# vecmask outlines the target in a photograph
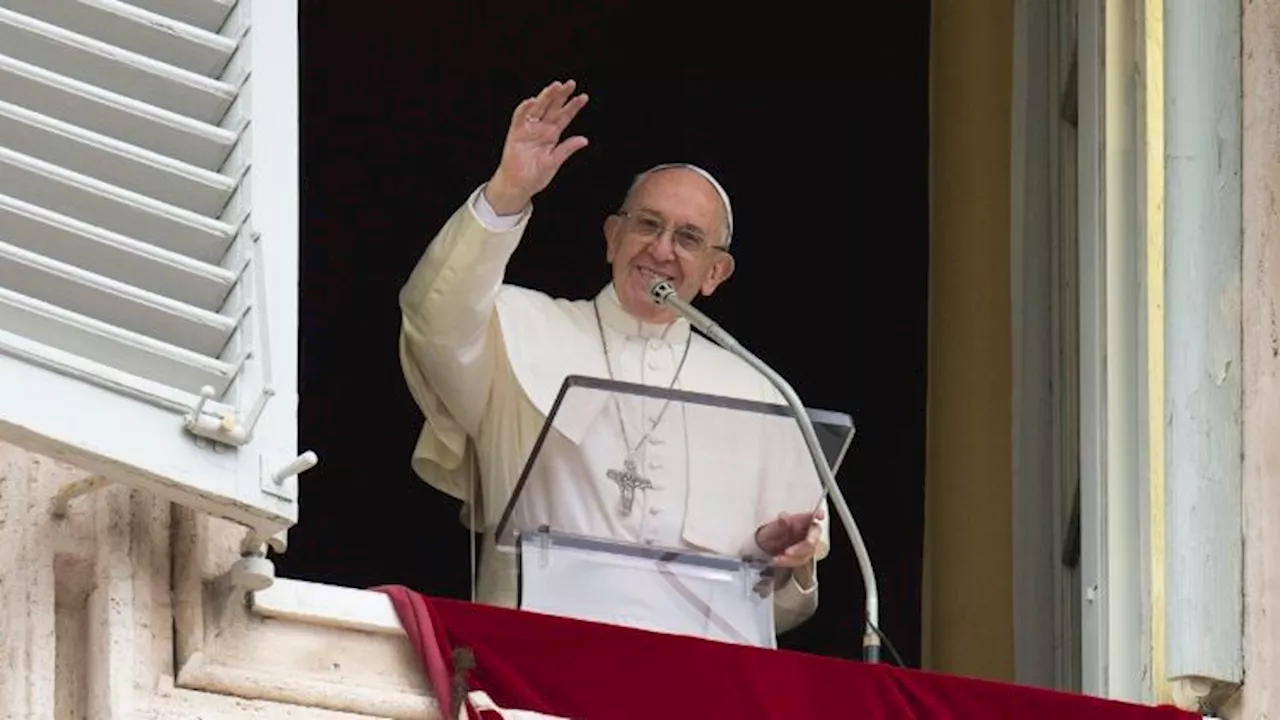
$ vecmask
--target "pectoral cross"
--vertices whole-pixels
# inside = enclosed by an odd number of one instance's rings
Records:
[[[652,482],[638,473],[635,461],[628,458],[624,463],[624,469],[620,471],[615,469],[608,470],[606,474],[608,478],[618,484],[620,489],[620,497],[619,508],[622,515],[626,516],[630,515],[634,502],[636,489],[649,489],[653,487]]]

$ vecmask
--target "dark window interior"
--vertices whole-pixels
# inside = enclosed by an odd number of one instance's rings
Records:
[[[494,169],[513,105],[552,79],[573,77],[593,99],[572,128],[592,139],[537,201],[534,218],[509,270],[509,281],[561,296],[590,297],[608,281],[601,225],[620,201],[633,174],[658,162],[688,160],[714,171],[734,198],[737,273],[703,308],[790,380],[807,405],[852,413],[859,431],[838,479],[870,546],[879,576],[883,627],[911,666],[919,663],[924,460],[928,246],[928,2],[879,2],[819,11],[778,4],[724,5],[718,13],[689,2],[381,2],[304,4],[302,19],[303,247],[301,301],[301,443],[322,459],[301,481],[302,511],[287,553],[276,558],[279,575],[356,587],[398,582],[434,596],[469,597],[468,536],[458,521],[457,503],[418,481],[407,464],[421,420],[401,378],[397,354],[398,290],[437,228]],[[821,608],[807,624],[781,638],[785,648],[851,658],[859,656],[863,588],[846,535],[834,529],[832,554],[821,566]]]

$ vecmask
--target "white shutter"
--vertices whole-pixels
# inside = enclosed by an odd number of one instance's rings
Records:
[[[296,471],[310,466],[315,456],[297,459],[296,423],[298,218],[297,0],[0,0],[0,439],[84,468],[107,481],[128,483],[273,535],[297,520]]]

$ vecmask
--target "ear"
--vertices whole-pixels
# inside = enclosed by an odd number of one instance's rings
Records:
[[[700,288],[703,296],[710,296],[720,284],[729,279],[735,268],[735,260],[733,256],[727,253],[720,253],[712,265]]]
[[[612,214],[607,216],[603,224],[603,229],[606,240],[606,258],[607,262],[612,263],[617,253],[618,247],[620,240],[619,227],[621,220],[618,216]]]

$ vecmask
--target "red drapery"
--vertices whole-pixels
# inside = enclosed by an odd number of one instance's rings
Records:
[[[794,720],[799,718],[932,719],[985,719],[1198,720],[1200,716],[1167,707],[1153,708],[1025,687],[782,651],[751,648],[449,600],[428,598],[401,586],[376,588],[389,596],[421,660],[436,697],[449,702],[454,696],[452,651],[466,648],[476,664],[466,676],[467,689],[484,692],[501,707],[588,720],[761,718]],[[468,708],[471,719],[494,717]]]

